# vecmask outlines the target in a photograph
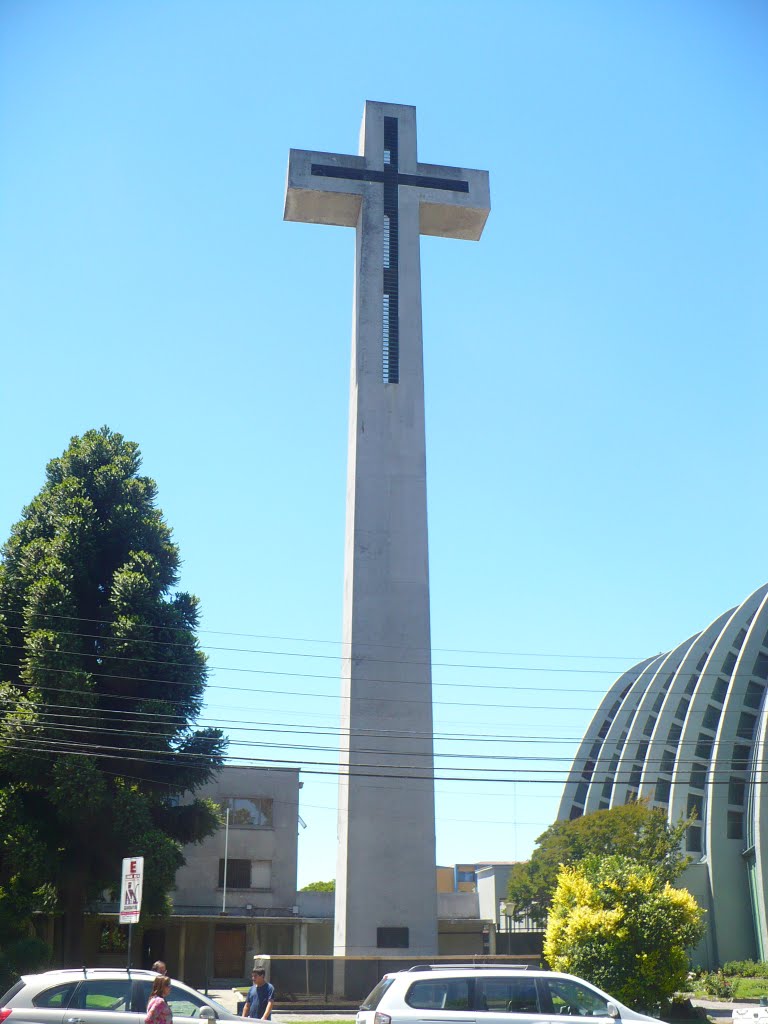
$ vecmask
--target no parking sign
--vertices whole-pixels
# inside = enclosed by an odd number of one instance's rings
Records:
[[[122,865],[122,877],[119,920],[119,924],[133,924],[139,921],[141,907],[144,857],[123,858]]]

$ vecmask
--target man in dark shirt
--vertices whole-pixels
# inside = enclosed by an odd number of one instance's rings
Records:
[[[243,1012],[243,1017],[247,1017],[265,1020],[270,1020],[274,997],[274,987],[266,981],[265,972],[262,968],[252,971],[253,983],[248,992]]]

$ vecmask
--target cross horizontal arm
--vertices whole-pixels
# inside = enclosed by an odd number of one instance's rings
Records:
[[[420,234],[474,240],[480,238],[490,211],[489,172],[429,164],[418,162],[414,181],[410,182],[418,193],[420,202]],[[453,183],[452,187],[435,182]]]
[[[365,157],[306,151],[290,149],[284,215],[285,220],[353,227],[357,224],[363,193],[366,181],[379,180],[358,176],[367,171]],[[313,173],[313,165],[336,170],[338,174],[320,176]],[[350,171],[355,172],[355,177],[348,176]]]

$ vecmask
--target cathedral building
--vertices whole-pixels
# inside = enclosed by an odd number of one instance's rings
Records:
[[[768,774],[766,687],[768,683],[768,584],[668,653],[649,658],[623,673],[608,690],[583,738],[564,789],[558,817],[566,820],[642,798],[665,810],[672,824],[695,813],[696,820],[686,833],[686,846],[692,862],[678,883],[691,891],[705,911],[709,931],[692,958],[708,968],[732,959],[768,959]]]

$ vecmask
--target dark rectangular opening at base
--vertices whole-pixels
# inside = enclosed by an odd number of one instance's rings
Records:
[[[377,930],[377,948],[400,948],[407,949],[409,946],[409,927],[379,927]]]

